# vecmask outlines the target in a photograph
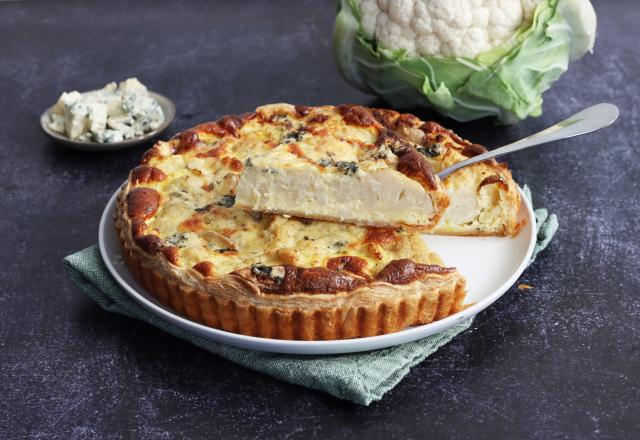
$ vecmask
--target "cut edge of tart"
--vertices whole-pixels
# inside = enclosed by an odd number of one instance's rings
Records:
[[[425,156],[418,151],[419,146],[397,136],[381,124],[368,108],[348,104],[337,106],[303,107],[286,104],[271,104],[257,108],[266,130],[275,115],[288,115],[295,124],[291,133],[282,137],[278,143],[265,151],[257,152],[247,157],[237,185],[236,206],[249,210],[356,224],[362,226],[395,227],[400,225],[417,230],[428,231],[437,224],[449,202],[441,183]]]
[[[331,170],[311,164],[289,161],[287,155],[276,151],[252,158],[250,167],[245,167],[238,182],[235,206],[248,210],[355,224],[363,226],[389,227],[402,225],[417,230],[429,230],[437,224],[448,204],[448,199],[439,181],[433,179],[433,187],[427,187],[425,183],[412,179],[393,169],[377,167],[369,162],[343,162]]]

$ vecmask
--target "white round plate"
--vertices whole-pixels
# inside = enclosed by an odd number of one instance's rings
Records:
[[[194,334],[217,342],[248,349],[269,352],[307,355],[334,354],[365,351],[393,346],[419,339],[447,329],[475,315],[496,301],[514,284],[526,267],[532,253],[536,239],[535,220],[531,206],[522,193],[522,203],[519,215],[521,219],[526,219],[526,223],[516,238],[492,237],[458,237],[423,235],[429,246],[440,255],[446,264],[457,268],[466,277],[468,293],[465,302],[473,304],[464,310],[441,320],[425,325],[412,327],[398,332],[379,336],[332,341],[291,341],[247,336],[210,328],[179,315],[159,303],[136,282],[123,261],[119,242],[115,231],[113,218],[117,194],[117,190],[109,201],[103,213],[99,228],[99,246],[102,257],[109,271],[126,292],[148,310],[163,319]]]

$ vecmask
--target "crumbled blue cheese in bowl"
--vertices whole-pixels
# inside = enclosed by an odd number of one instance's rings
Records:
[[[113,143],[136,138],[158,129],[164,122],[165,116],[159,103],[149,95],[147,88],[135,78],[130,78],[118,84],[111,82],[101,89],[84,93],[75,91],[63,93],[53,108],[48,124],[49,129],[66,136],[72,140],[105,143]]]

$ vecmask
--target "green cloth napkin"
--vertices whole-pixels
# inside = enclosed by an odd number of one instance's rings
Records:
[[[471,319],[443,332],[398,346],[369,352],[338,355],[310,356],[277,354],[247,350],[226,345],[193,335],[155,316],[142,307],[122,290],[108,272],[101,258],[97,244],[68,256],[64,260],[66,269],[79,288],[105,310],[121,314],[144,321],[180,338],[233,362],[288,382],[320,390],[339,398],[363,405],[380,400],[385,393],[397,385],[410,369],[470,326]],[[531,261],[548,245],[558,227],[557,217],[553,214],[549,215],[546,209],[539,209],[535,211],[538,231],[537,242]],[[525,193],[530,200],[529,189],[524,187]]]

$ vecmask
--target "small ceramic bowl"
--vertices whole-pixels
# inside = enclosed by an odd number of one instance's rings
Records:
[[[133,147],[151,141],[160,135],[171,124],[175,117],[176,110],[175,105],[172,100],[162,95],[149,91],[149,96],[156,100],[162,108],[165,118],[161,126],[157,129],[147,133],[140,137],[124,140],[120,142],[108,143],[102,143],[87,141],[80,141],[72,140],[65,136],[50,129],[48,125],[53,106],[47,109],[40,117],[40,125],[45,134],[60,144],[72,149],[84,151],[101,152],[113,151]]]

